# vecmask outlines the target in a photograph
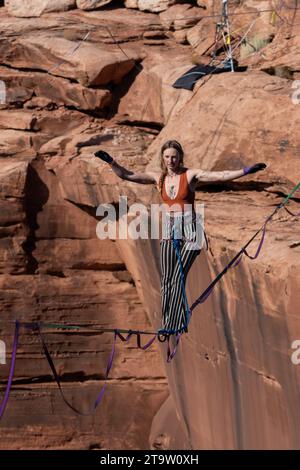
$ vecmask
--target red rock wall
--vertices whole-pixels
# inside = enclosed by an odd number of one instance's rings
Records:
[[[209,170],[237,169],[261,160],[269,165],[265,172],[234,183],[198,187],[197,200],[205,203],[205,221],[211,249],[202,252],[189,275],[188,292],[190,302],[196,298],[299,180],[299,105],[293,100],[295,80],[299,79],[299,10],[293,10],[294,2],[283,2],[274,21],[271,11],[258,15],[262,2],[229,2],[231,11],[245,13],[232,18],[232,41],[240,64],[248,67],[247,72],[208,77],[197,83],[193,92],[173,88],[171,83],[197,62],[210,62],[215,36],[214,16],[220,12],[217,2],[198,1],[188,5],[154,1],[145,9],[145,2],[128,2],[90,12],[81,10],[86,2],[77,2],[77,9],[52,13],[41,11],[39,19],[28,16],[28,5],[15,1],[17,17],[7,7],[0,8],[1,29],[0,48],[0,79],[6,84],[6,97],[0,106],[0,288],[1,311],[0,338],[6,340],[8,357],[12,348],[13,319],[85,324],[91,326],[155,329],[160,323],[159,242],[101,241],[96,237],[98,203],[118,201],[119,194],[128,195],[128,203],[158,201],[154,188],[120,181],[107,166],[90,158],[94,151],[103,148],[129,169],[157,168],[160,145],[168,138],[176,138],[184,145],[187,166]],[[0,430],[1,448],[14,449],[28,448],[133,449],[196,449],[299,448],[299,367],[291,363],[291,343],[299,337],[299,219],[281,211],[269,226],[264,248],[258,261],[245,260],[226,275],[207,302],[195,310],[191,324],[171,365],[165,363],[166,345],[155,345],[145,353],[128,344],[117,343],[116,356],[102,405],[93,418],[77,417],[65,406],[55,386],[36,334],[22,330],[12,394]],[[74,405],[87,411],[103,382],[106,364],[112,347],[112,335],[89,331],[76,333],[48,332],[45,336],[67,395]],[[0,366],[1,397],[8,377],[8,364]],[[299,213],[299,196],[289,207]],[[239,44],[244,33],[252,46]],[[219,60],[225,59],[221,48],[217,51]],[[264,3],[266,9],[274,8],[270,2]]]

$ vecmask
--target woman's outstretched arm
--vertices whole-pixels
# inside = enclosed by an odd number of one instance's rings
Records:
[[[219,182],[230,181],[258,171],[260,171],[266,168],[266,164],[262,163],[258,163],[250,167],[246,167],[240,170],[235,170],[213,171],[206,171],[199,169],[193,169],[189,170],[191,173],[191,178],[200,183]]]
[[[128,170],[122,166],[117,163],[108,153],[101,150],[97,152],[96,151],[95,156],[99,158],[103,161],[109,164],[116,175],[122,179],[132,182],[135,182],[141,184],[152,184],[158,183],[159,174],[154,172],[138,173]]]

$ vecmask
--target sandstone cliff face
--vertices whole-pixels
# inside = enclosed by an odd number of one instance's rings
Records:
[[[267,171],[231,183],[198,187],[197,201],[205,203],[205,225],[210,241],[209,250],[201,253],[190,272],[187,289],[190,303],[199,295],[300,179],[299,105],[297,92],[300,13],[286,0],[277,15],[256,12],[273,8],[270,2],[228,2],[235,15],[232,20],[232,36],[236,57],[248,71],[210,76],[197,83],[193,91],[172,88],[172,83],[196,62],[209,63],[212,51],[218,2],[134,1],[119,2],[95,1],[35,2],[35,11],[28,9],[31,2],[9,1],[1,9],[0,74],[6,93],[0,104],[0,228],[1,338],[11,352],[14,319],[153,330],[160,326],[159,240],[98,240],[96,208],[101,203],[118,203],[119,195],[127,195],[129,203],[159,201],[155,188],[127,183],[117,178],[108,167],[91,158],[92,153],[102,147],[127,168],[141,171],[158,167],[160,144],[173,137],[184,145],[187,166],[212,170],[235,169],[260,161],[268,163]],[[94,417],[78,417],[65,407],[53,382],[36,334],[23,329],[11,398],[0,429],[1,448],[192,449],[300,448],[299,368],[291,362],[292,342],[300,337],[299,309],[300,241],[299,219],[281,210],[269,225],[261,256],[255,261],[245,260],[227,273],[206,302],[195,309],[190,326],[171,364],[165,364],[166,346],[156,344],[143,353],[132,344],[117,343],[116,357],[102,405]],[[88,411],[102,385],[113,336],[82,329],[79,333],[51,331],[45,334],[67,395],[75,406]],[[2,395],[8,374],[8,364],[0,366]],[[288,207],[299,214],[299,193]],[[218,57],[225,58],[220,47]]]

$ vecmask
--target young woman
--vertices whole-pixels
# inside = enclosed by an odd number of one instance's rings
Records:
[[[155,172],[137,173],[129,171],[120,165],[107,153],[103,151],[96,152],[95,156],[110,164],[116,175],[125,180],[142,184],[155,184],[160,192],[166,213],[163,225],[163,235],[160,245],[161,279],[162,311],[162,330],[170,333],[187,331],[187,308],[183,285],[185,286],[187,275],[194,261],[201,251],[201,247],[196,242],[199,228],[194,205],[195,197],[195,188],[200,183],[221,182],[233,180],[248,174],[263,170],[266,166],[263,162],[240,170],[206,171],[199,169],[189,169],[184,166],[184,153],[181,144],[174,140],[167,140],[161,148],[161,172]],[[176,250],[173,240],[175,238],[180,240]]]

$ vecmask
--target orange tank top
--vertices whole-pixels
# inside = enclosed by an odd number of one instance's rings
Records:
[[[176,197],[173,199],[169,197],[166,191],[165,184],[165,179],[164,181],[161,194],[163,202],[170,207],[177,205],[172,210],[178,210],[184,211],[184,204],[192,204],[192,208],[194,209],[195,194],[189,187],[187,177],[187,171],[183,172],[185,173],[180,174],[179,186]]]

